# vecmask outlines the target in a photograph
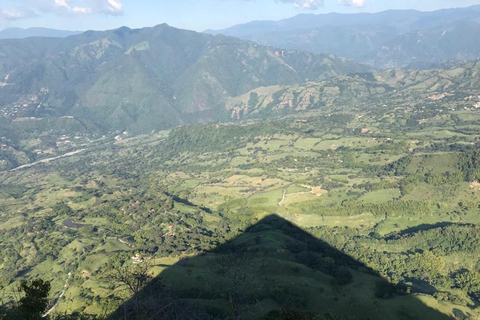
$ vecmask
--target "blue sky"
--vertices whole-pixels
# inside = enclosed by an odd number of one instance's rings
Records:
[[[435,10],[444,8],[461,7],[480,4],[480,0],[0,0],[0,29],[11,27],[45,27],[69,30],[101,30],[127,26],[134,28],[157,25],[164,22],[176,27],[201,31],[208,29],[218,29],[254,20],[277,20],[290,17],[300,13],[316,13],[339,12],[351,13],[360,12],[376,12],[391,9],[400,9]]]

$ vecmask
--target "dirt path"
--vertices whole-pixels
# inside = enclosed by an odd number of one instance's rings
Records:
[[[132,248],[134,248],[134,245],[131,244],[119,238],[116,238],[116,240],[123,244],[124,244]]]
[[[287,190],[285,187],[283,194],[282,200],[277,204],[280,206],[281,206],[285,200],[286,196],[286,192]]]
[[[50,313],[54,311],[54,310],[58,305],[61,299],[65,294],[66,290],[68,289],[69,281],[71,277],[71,272],[69,272],[68,275],[67,279],[64,285],[64,287],[59,296],[55,299],[55,303],[54,304],[42,317],[42,318],[46,318]]]

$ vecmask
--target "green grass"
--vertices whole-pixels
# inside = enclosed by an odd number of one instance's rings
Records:
[[[387,189],[385,190],[381,190],[369,192],[365,195],[360,198],[361,201],[369,203],[381,203],[393,200],[400,197],[401,195],[400,190],[398,189]]]
[[[297,193],[306,192],[310,192],[311,190],[311,189],[301,185],[292,185],[287,188],[287,194]]]
[[[279,189],[277,190],[253,195],[252,197],[248,198],[248,204],[254,207],[273,207],[277,206],[280,201],[281,201],[283,193],[283,189]]]
[[[21,217],[15,217],[13,218],[8,220],[8,221],[1,223],[0,224],[0,230],[7,230],[13,228],[15,228],[21,226],[24,222]]]

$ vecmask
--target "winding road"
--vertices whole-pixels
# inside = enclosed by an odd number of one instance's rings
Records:
[[[54,311],[54,310],[58,305],[61,299],[65,294],[66,290],[68,289],[69,281],[71,277],[72,272],[69,272],[68,275],[67,279],[64,285],[63,289],[60,294],[55,300],[55,302],[53,306],[42,316],[42,318],[46,318],[50,313]]]
[[[17,171],[23,169],[31,167],[41,163],[49,163],[49,162],[63,158],[72,156],[80,153],[84,151],[85,151],[85,149],[81,149],[79,150],[73,151],[62,155],[50,158],[40,160],[35,162],[22,165],[7,171],[1,171],[0,173],[4,173]]]

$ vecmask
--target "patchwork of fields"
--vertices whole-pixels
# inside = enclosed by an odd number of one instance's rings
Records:
[[[476,317],[480,279],[477,242],[480,237],[480,166],[477,152],[480,128],[478,110],[451,109],[451,101],[441,106],[429,102],[421,106],[401,105],[360,105],[347,109],[331,107],[274,120],[225,125],[207,124],[177,128],[170,132],[100,143],[79,154],[0,175],[0,229],[2,233],[0,268],[2,292],[8,300],[21,277],[44,278],[52,281],[51,298],[57,297],[67,282],[68,289],[53,313],[81,311],[90,314],[107,315],[132,295],[112,280],[109,266],[116,257],[126,253],[129,260],[137,254],[149,264],[153,275],[162,277],[163,282],[203,306],[215,306],[218,312],[229,312],[225,293],[205,285],[217,277],[211,267],[217,257],[227,254],[226,243],[256,251],[245,268],[263,268],[250,279],[262,288],[277,280],[275,292],[246,289],[254,298],[243,301],[240,307],[246,318],[258,318],[281,306],[286,301],[304,301],[301,307],[316,312],[355,315],[359,312],[371,319],[419,319],[421,314],[438,320],[438,312],[448,316]],[[312,249],[292,249],[292,243],[308,243],[282,231],[245,231],[272,215],[290,222],[310,235],[365,267],[343,265],[334,259],[333,265],[349,270],[347,283],[321,265],[301,258]],[[373,272],[398,288],[386,294],[379,292],[378,277]],[[426,113],[426,107],[430,114],[427,121],[409,122],[418,113]],[[67,219],[75,224],[68,229],[64,223]],[[177,263],[188,257],[187,266]]]

